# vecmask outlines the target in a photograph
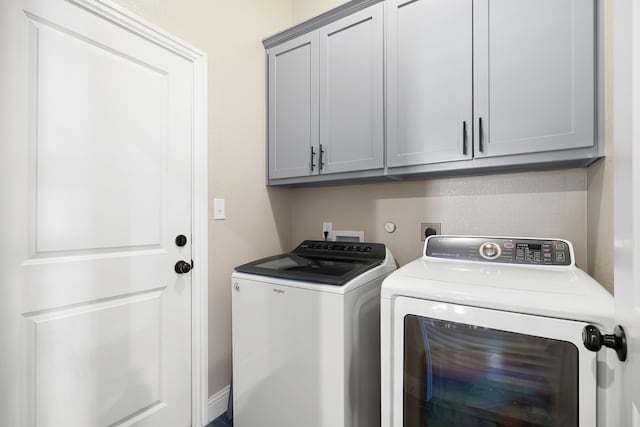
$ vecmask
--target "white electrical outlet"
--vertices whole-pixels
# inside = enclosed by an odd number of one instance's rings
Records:
[[[325,231],[327,234],[327,239],[330,240],[332,236],[332,222],[323,222],[322,231],[322,239],[325,239]]]

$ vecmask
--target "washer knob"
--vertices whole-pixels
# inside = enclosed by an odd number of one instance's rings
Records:
[[[479,249],[479,252],[482,257],[489,260],[493,260],[497,258],[501,255],[501,249],[499,245],[491,242],[488,242],[481,245]]]

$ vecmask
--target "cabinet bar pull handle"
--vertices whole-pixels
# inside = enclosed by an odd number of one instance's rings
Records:
[[[314,157],[316,153],[314,152],[314,148],[315,147],[311,146],[310,162],[310,166],[311,172],[313,172],[316,165],[314,163]]]
[[[483,128],[482,119],[481,117],[478,119],[479,123],[479,142],[478,147],[480,152],[482,152],[484,151],[483,136]]]
[[[324,160],[324,154],[325,152],[321,143],[319,146],[320,153],[319,151],[319,170],[322,171],[324,167],[325,164],[323,158]]]
[[[467,125],[466,121],[463,121],[463,155],[466,156],[467,154]]]

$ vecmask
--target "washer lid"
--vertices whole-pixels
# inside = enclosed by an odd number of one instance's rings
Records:
[[[338,242],[310,241],[304,241],[291,253],[286,253],[261,259],[239,266],[235,270],[239,272],[300,281],[342,286],[357,276],[383,263],[386,255],[386,250],[384,244],[372,243]]]

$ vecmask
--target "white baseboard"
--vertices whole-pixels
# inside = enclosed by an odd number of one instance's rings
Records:
[[[217,418],[221,415],[226,412],[228,404],[228,400],[230,391],[230,385],[226,386],[208,398],[208,417],[210,422]]]

